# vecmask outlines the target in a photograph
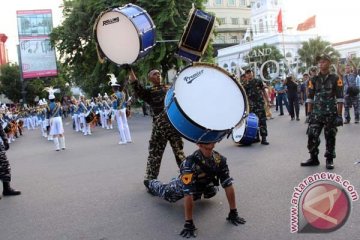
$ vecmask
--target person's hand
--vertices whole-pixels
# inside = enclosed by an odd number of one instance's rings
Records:
[[[193,221],[194,220],[186,220],[184,226],[183,230],[180,233],[181,236],[185,238],[189,238],[192,237],[196,238],[195,230],[197,230],[197,229],[194,224]]]
[[[227,218],[225,219],[227,220],[234,225],[237,226],[240,224],[245,224],[246,222],[247,221],[243,218],[239,217],[237,210],[238,209],[231,209]]]
[[[9,148],[10,147],[8,141],[7,140],[3,141],[3,142],[5,149],[6,152]]]
[[[342,116],[338,115],[336,118],[336,126],[343,126],[343,120]]]

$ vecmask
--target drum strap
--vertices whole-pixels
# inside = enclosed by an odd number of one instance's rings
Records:
[[[59,108],[60,107],[56,106],[55,110],[51,116],[52,119],[55,115],[57,115],[58,111],[59,113]]]

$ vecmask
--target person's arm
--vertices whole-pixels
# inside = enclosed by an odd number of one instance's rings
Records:
[[[184,198],[184,209],[185,217],[185,221],[189,220],[193,220],[193,199],[192,195],[185,195]]]
[[[229,186],[224,189],[225,191],[229,206],[230,210],[232,209],[236,209],[236,206],[235,193],[233,185],[231,185]]]
[[[245,224],[246,222],[244,218],[239,217],[238,210],[237,212],[236,204],[235,193],[233,185],[231,185],[229,186],[224,188],[228,202],[230,210],[230,211],[227,218],[225,219],[227,220],[231,223],[236,226],[238,226],[238,224]]]

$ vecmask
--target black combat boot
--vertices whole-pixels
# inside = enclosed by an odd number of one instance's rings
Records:
[[[266,136],[262,136],[261,144],[265,145],[269,145],[269,142],[267,141]]]
[[[22,193],[19,191],[15,190],[10,187],[10,182],[3,182],[3,196],[12,196],[19,195]]]
[[[333,158],[329,157],[327,158],[326,159],[326,169],[334,169]]]
[[[301,166],[318,166],[320,163],[318,159],[317,155],[311,155],[310,159],[306,160],[308,161],[301,162]]]

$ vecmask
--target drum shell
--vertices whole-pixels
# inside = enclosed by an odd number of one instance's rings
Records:
[[[128,6],[120,9],[119,12],[120,12],[127,16],[137,30],[139,34],[140,48],[139,58],[143,57],[147,54],[151,47],[155,46],[155,26],[152,20],[148,14],[143,10],[137,6],[132,4]]]
[[[245,124],[244,132],[243,132],[242,137],[239,142],[234,138],[235,131],[233,131],[233,138],[234,142],[245,145],[250,145],[253,143],[257,136],[258,128],[258,117],[253,113],[249,113],[249,114],[246,119],[244,124]]]
[[[199,61],[201,57],[204,53],[208,44],[210,37],[213,30],[215,21],[215,17],[201,10],[196,9],[191,11],[189,20],[185,27],[185,30],[183,34],[179,43],[177,55],[185,60],[190,61]]]
[[[95,117],[95,114],[92,112],[90,112],[85,115],[85,119],[86,123],[89,123],[93,121]]]
[[[168,118],[175,129],[186,139],[192,142],[199,143],[210,143],[219,141],[227,134],[228,130],[220,131],[209,130],[201,126],[190,119],[186,115],[182,110],[176,100],[176,97],[174,97],[174,87],[171,87],[168,91],[166,95],[165,100],[166,111]]]

